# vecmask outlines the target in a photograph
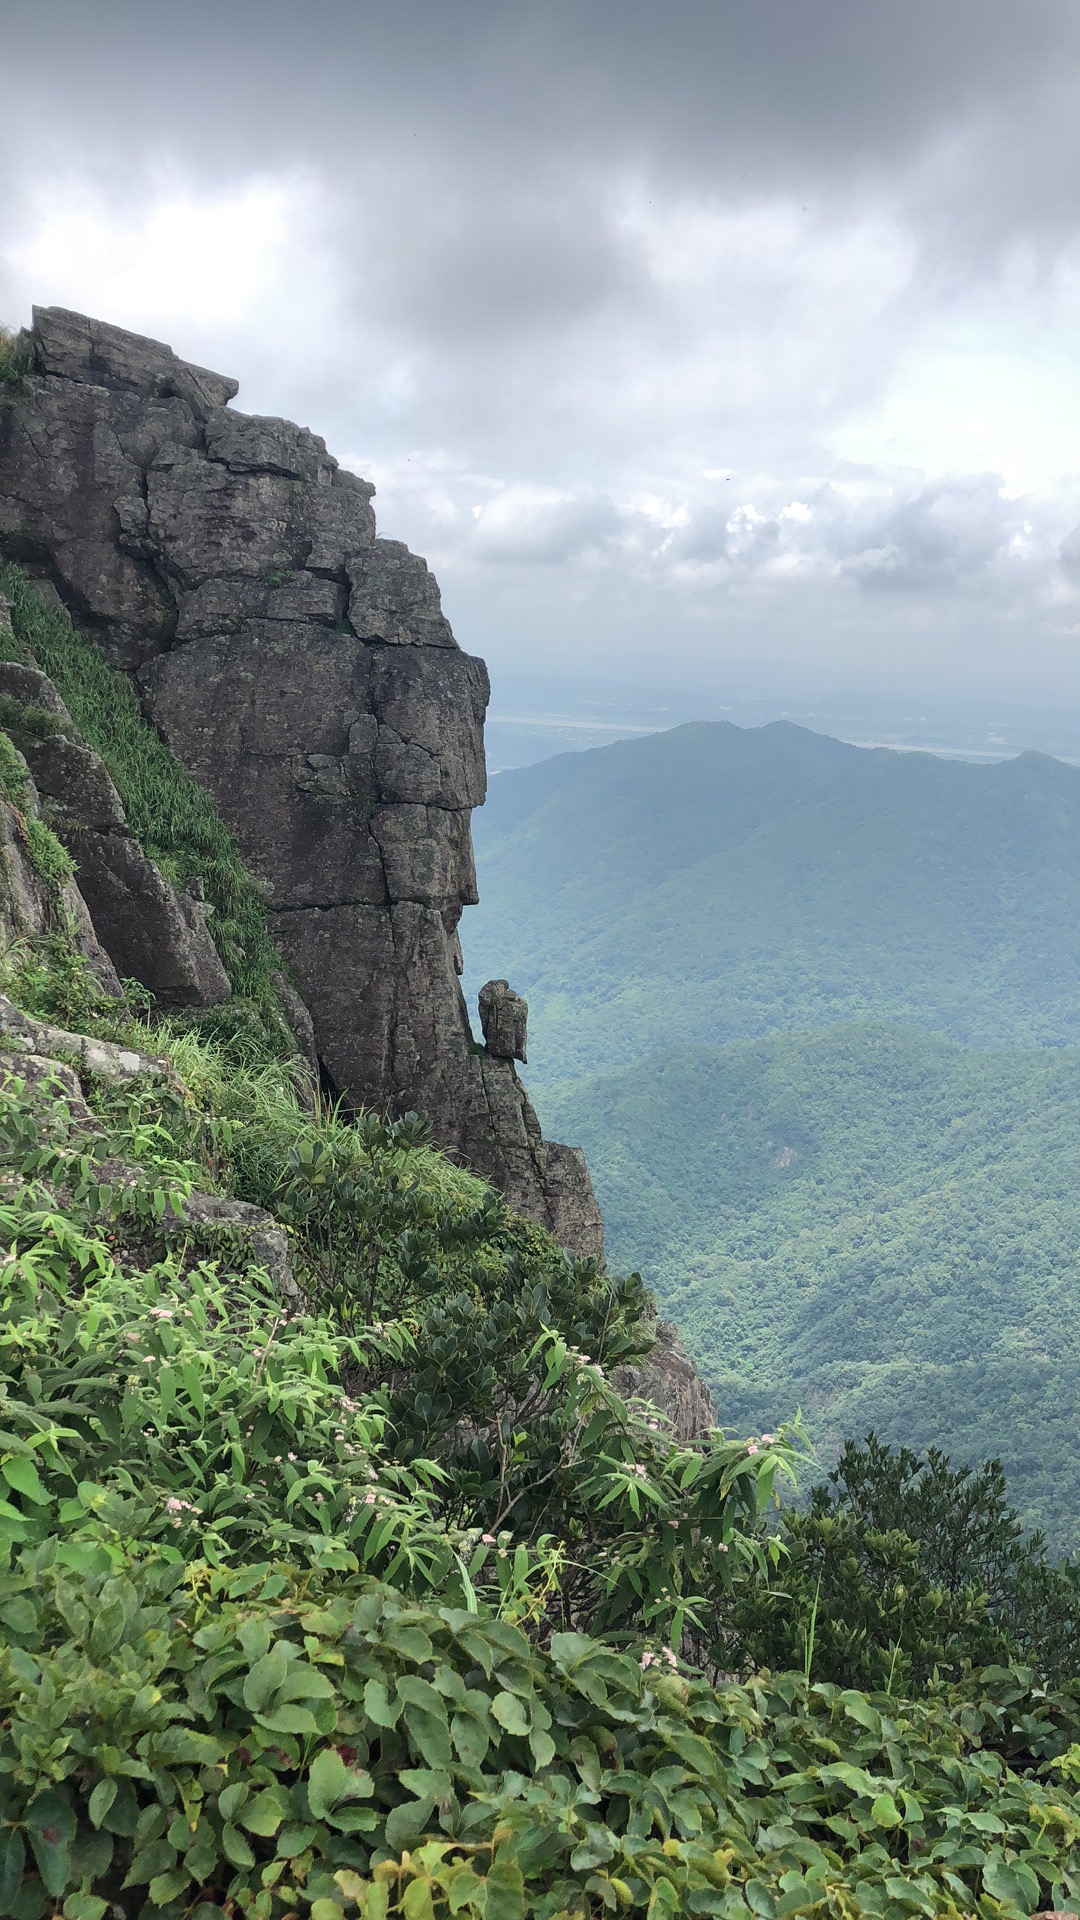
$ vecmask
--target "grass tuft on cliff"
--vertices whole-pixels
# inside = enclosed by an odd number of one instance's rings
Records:
[[[270,976],[281,964],[267,932],[265,898],[255,878],[244,865],[235,840],[210,799],[144,717],[132,685],[92,642],[75,630],[67,614],[50,608],[19,565],[0,566],[0,592],[11,600],[14,649],[8,641],[6,652],[24,664],[38,665],[53,680],[83,738],[101,756],[120,794],[131,829],[149,857],[181,887],[201,878],[213,912],[210,928],[236,996],[268,1008],[276,1004]],[[6,657],[3,638],[0,634],[0,657]]]
[[[0,326],[0,385],[17,386],[32,368],[32,348],[28,338],[24,334]]]

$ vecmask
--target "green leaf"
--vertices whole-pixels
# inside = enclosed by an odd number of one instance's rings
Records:
[[[874,1799],[871,1810],[871,1816],[875,1824],[884,1828],[894,1828],[903,1824],[903,1818],[891,1793],[886,1792],[879,1795]]]
[[[343,1908],[341,1904],[331,1898],[321,1897],[313,1902],[310,1909],[310,1920],[341,1920]]]
[[[66,1920],[102,1920],[108,1908],[109,1902],[102,1897],[83,1892],[67,1895],[62,1910]]]
[[[434,1920],[434,1911],[430,1884],[426,1877],[412,1879],[405,1888],[401,1903],[405,1920]]]
[[[318,1724],[309,1710],[294,1704],[278,1705],[270,1711],[255,1715],[258,1725],[272,1732],[301,1734],[318,1733]]]
[[[525,1912],[525,1890],[523,1872],[515,1863],[496,1858],[485,1875],[485,1889],[484,1920],[522,1920]]]
[[[52,1497],[45,1489],[40,1479],[36,1465],[28,1455],[19,1455],[5,1461],[0,1468],[3,1478],[13,1489],[37,1504],[42,1505],[51,1505]]]
[[[335,1690],[328,1677],[303,1661],[290,1662],[286,1677],[280,1688],[278,1696],[280,1702],[333,1698]]]
[[[241,1869],[248,1869],[255,1865],[255,1856],[246,1838],[234,1824],[226,1821],[222,1830],[222,1849],[228,1861],[234,1866]]]
[[[25,1861],[25,1847],[22,1834],[12,1827],[0,1829],[0,1914],[9,1914],[14,1900],[22,1883]]]
[[[513,1694],[503,1690],[495,1695],[491,1705],[492,1715],[507,1732],[524,1737],[529,1732],[529,1723],[520,1700]]]
[[[367,1717],[378,1726],[389,1729],[396,1726],[401,1710],[398,1700],[391,1702],[387,1689],[383,1682],[377,1679],[370,1679],[366,1684],[364,1692],[364,1710]]]
[[[277,1692],[286,1678],[288,1664],[283,1654],[273,1648],[255,1663],[244,1681],[243,1690],[244,1705],[257,1714]]]
[[[113,1804],[118,1790],[118,1784],[115,1779],[107,1778],[98,1782],[90,1796],[88,1806],[89,1817],[95,1828],[99,1828]]]
[[[284,1829],[278,1839],[276,1851],[279,1857],[287,1859],[295,1858],[306,1850],[315,1838],[316,1829],[313,1824],[290,1826]]]
[[[272,1837],[282,1825],[286,1810],[274,1789],[268,1787],[241,1809],[238,1818],[245,1829],[261,1837]]]
[[[1015,1904],[1024,1913],[1032,1913],[1039,1903],[1039,1884],[1036,1875],[1020,1861],[1005,1862],[999,1855],[987,1860],[983,1867],[982,1878],[984,1888],[994,1899]]]
[[[32,1634],[36,1630],[38,1623],[38,1613],[33,1601],[26,1596],[15,1595],[5,1601],[0,1606],[0,1622],[13,1633],[20,1635]]]
[[[153,1878],[149,1885],[150,1900],[157,1906],[164,1906],[178,1897],[190,1883],[191,1877],[186,1868],[178,1867]]]
[[[451,1725],[453,1743],[465,1765],[472,1768],[479,1768],[482,1764],[490,1746],[490,1737],[485,1726],[477,1716],[463,1711],[454,1715]]]
[[[385,1844],[393,1853],[400,1854],[406,1847],[410,1848],[419,1836],[427,1830],[434,1811],[434,1800],[427,1798],[406,1801],[391,1810],[387,1817],[385,1825]]]
[[[316,1756],[309,1771],[307,1787],[310,1813],[314,1819],[319,1820],[345,1796],[350,1771],[334,1747],[326,1747]]]

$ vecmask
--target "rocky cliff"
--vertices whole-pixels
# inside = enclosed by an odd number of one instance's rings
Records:
[[[146,716],[213,797],[265,887],[273,934],[310,1010],[320,1061],[333,1087],[356,1104],[428,1113],[439,1144],[474,1167],[578,1254],[602,1253],[602,1224],[582,1155],[544,1139],[499,1029],[483,1048],[474,1043],[459,982],[461,908],[476,897],[469,814],[484,798],[483,720],[489,688],[483,663],[458,649],[427,565],[400,543],[376,538],[370,484],[341,469],[318,437],[287,422],[230,411],[236,382],[181,361],[168,347],[62,309],[36,309],[28,344],[31,371],[0,400],[0,550],[55,587],[74,619],[136,683]],[[133,851],[100,780],[76,859],[95,862],[103,905],[122,935]],[[198,947],[197,901],[161,897],[159,914],[180,913]],[[75,776],[40,753],[34,770],[39,786]],[[193,997],[212,1001],[216,988],[203,943],[204,978]],[[146,980],[167,1001],[169,986]]]

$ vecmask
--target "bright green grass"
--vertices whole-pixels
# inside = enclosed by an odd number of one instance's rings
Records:
[[[269,976],[281,964],[266,929],[265,901],[257,882],[243,864],[235,840],[206,794],[181,765],[144,717],[132,685],[92,642],[74,630],[67,615],[50,610],[19,566],[0,566],[0,592],[12,599],[14,643],[5,650],[25,664],[37,664],[52,678],[81,734],[103,759],[119,791],[132,830],[147,854],[180,886],[201,877],[214,912],[209,926],[236,996],[270,1006],[275,1000]]]

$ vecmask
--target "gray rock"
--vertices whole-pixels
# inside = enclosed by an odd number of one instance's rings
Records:
[[[267,892],[272,929],[312,1015],[316,1053],[345,1099],[385,1110],[427,1112],[438,1143],[491,1179],[577,1253],[601,1253],[601,1221],[581,1155],[545,1142],[510,1060],[477,1054],[459,984],[461,908],[477,898],[469,816],[485,795],[483,724],[489,689],[484,665],[459,651],[427,564],[398,541],[376,539],[370,483],[340,468],[317,436],[285,421],[230,412],[234,383],[182,362],[168,347],[56,308],[34,315],[35,373],[0,403],[0,549],[45,573],[81,625],[136,679],[148,717],[215,800]],[[158,953],[172,956],[147,983],[164,1003],[189,991],[212,999],[220,989],[190,951],[199,934],[183,901],[139,864],[86,760],[57,747],[39,756],[58,822],[73,811],[63,794],[82,788],[83,824],[64,826],[93,915],[122,970],[146,979]]]
[[[37,368],[44,373],[91,385],[128,390],[144,396],[166,397],[172,391],[192,407],[222,407],[238,392],[238,382],[180,360],[169,346],[62,308],[33,308],[33,339]]]
[[[100,831],[59,812],[53,816],[54,826],[76,863],[80,892],[85,900],[98,936],[122,978],[134,978],[150,991],[162,1011],[218,1005],[230,997],[229,981],[197,903],[173,886],[127,832]]]
[[[669,1321],[657,1321],[655,1328],[655,1343],[652,1351],[636,1364],[615,1369],[612,1382],[625,1398],[646,1400],[669,1421],[675,1439],[684,1444],[694,1441],[717,1425],[717,1416],[712,1397],[687,1353],[677,1328]]]
[[[74,880],[65,881],[57,890],[48,888],[31,861],[26,829],[26,817],[40,814],[40,801],[28,773],[26,805],[20,809],[0,798],[0,955],[7,951],[15,942],[66,929],[104,993],[117,997],[121,994],[120,982],[108,954],[97,937],[87,906]]]
[[[496,1058],[527,1063],[526,1047],[528,1006],[526,1001],[512,990],[505,979],[489,980],[480,990],[477,1001],[486,1050]]]
[[[25,1053],[40,1056],[46,1055],[73,1062],[78,1070],[124,1082],[140,1079],[176,1079],[166,1060],[109,1042],[62,1029],[27,1015],[5,996],[0,995],[0,1047],[6,1053]]]
[[[24,734],[16,723],[10,730],[23,752],[40,795],[52,803],[57,816],[52,823],[63,839],[59,815],[67,817],[73,826],[84,826],[104,832],[126,828],[126,816],[115,786],[99,756],[79,740],[60,735],[37,738]]]

